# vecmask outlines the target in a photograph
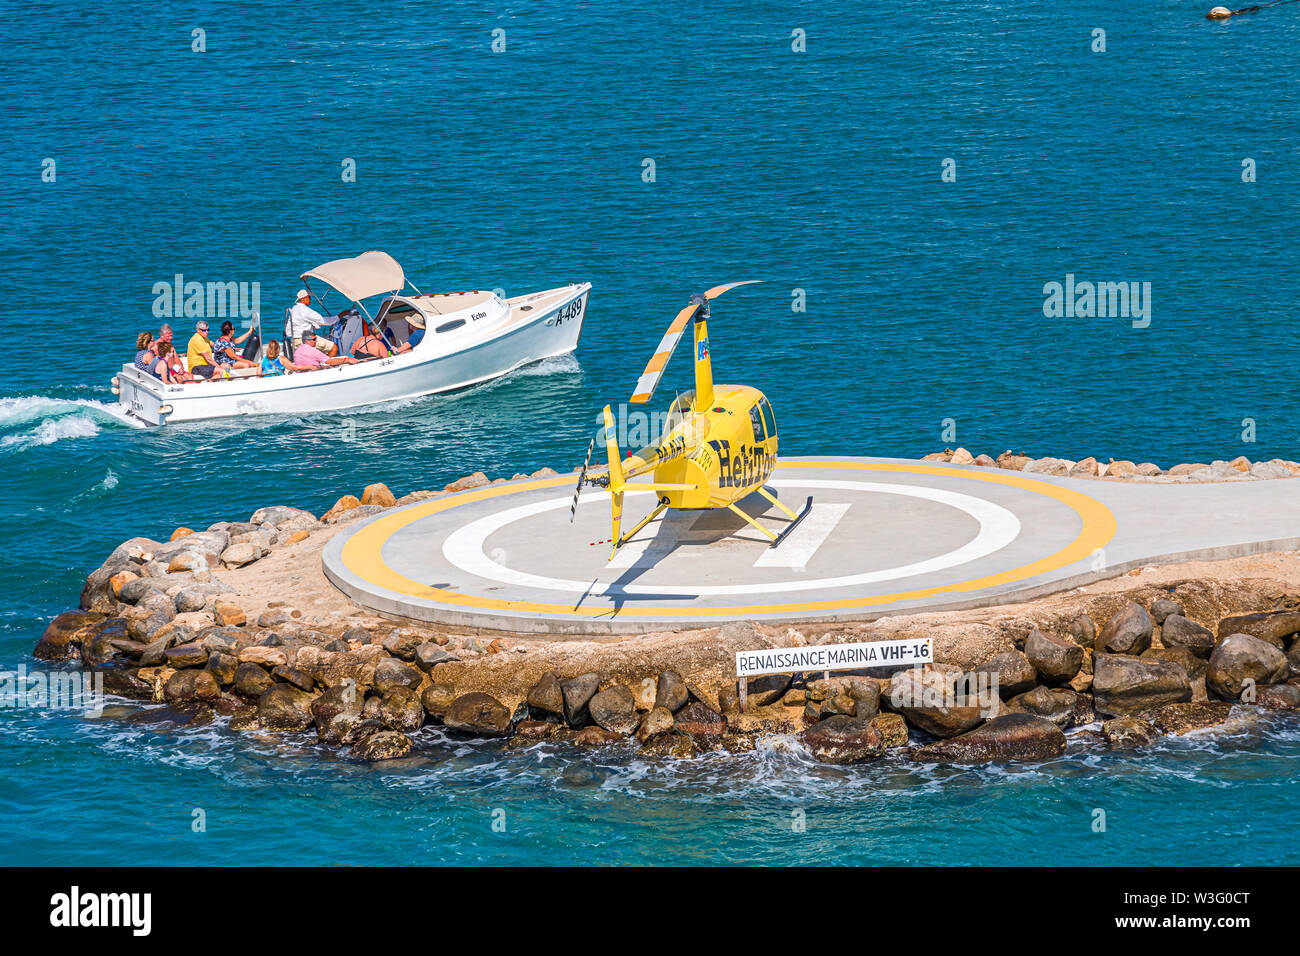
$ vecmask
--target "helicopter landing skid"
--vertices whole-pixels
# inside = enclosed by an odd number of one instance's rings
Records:
[[[774,548],[780,545],[786,538],[801,522],[810,512],[813,501],[813,497],[809,496],[802,510],[793,519],[771,542],[769,547]]]

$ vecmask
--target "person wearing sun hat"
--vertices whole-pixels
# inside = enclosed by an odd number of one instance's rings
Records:
[[[303,343],[305,333],[331,324],[332,319],[322,315],[310,306],[310,294],[306,288],[298,290],[295,303],[288,311],[284,332],[286,340],[289,344],[288,351],[296,352]]]

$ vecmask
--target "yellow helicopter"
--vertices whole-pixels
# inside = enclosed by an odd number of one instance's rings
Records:
[[[714,384],[708,335],[709,303],[727,290],[759,280],[723,284],[693,296],[672,322],[637,383],[631,403],[649,402],[689,322],[693,328],[695,373],[695,390],[683,393],[671,404],[660,440],[622,459],[610,405],[603,412],[608,471],[589,478],[587,474],[596,439],[591,440],[570,509],[572,522],[583,486],[597,486],[609,491],[611,498],[612,543],[611,560],[620,548],[668,508],[691,510],[727,508],[768,538],[772,547],[777,546],[809,512],[813,500],[810,496],[798,515],[765,488],[777,460],[778,434],[771,405],[762,392],[751,386]],[[624,494],[630,490],[658,491],[658,505],[625,534],[620,532]],[[790,523],[778,533],[773,532],[739,507],[738,503],[755,492],[786,514]],[[652,482],[636,482],[631,479],[653,472]]]

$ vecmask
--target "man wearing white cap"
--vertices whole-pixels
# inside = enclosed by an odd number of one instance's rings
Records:
[[[330,325],[333,317],[324,317],[310,306],[310,295],[306,289],[300,289],[297,294],[295,303],[289,311],[286,320],[284,334],[290,344],[289,351],[292,355],[302,343],[305,332]]]

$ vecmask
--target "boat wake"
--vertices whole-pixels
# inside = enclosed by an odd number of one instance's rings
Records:
[[[120,411],[117,405],[86,399],[65,399],[35,395],[0,398],[0,450],[12,451],[53,444],[64,439],[87,438],[99,434],[102,426],[119,427],[144,427]]]

